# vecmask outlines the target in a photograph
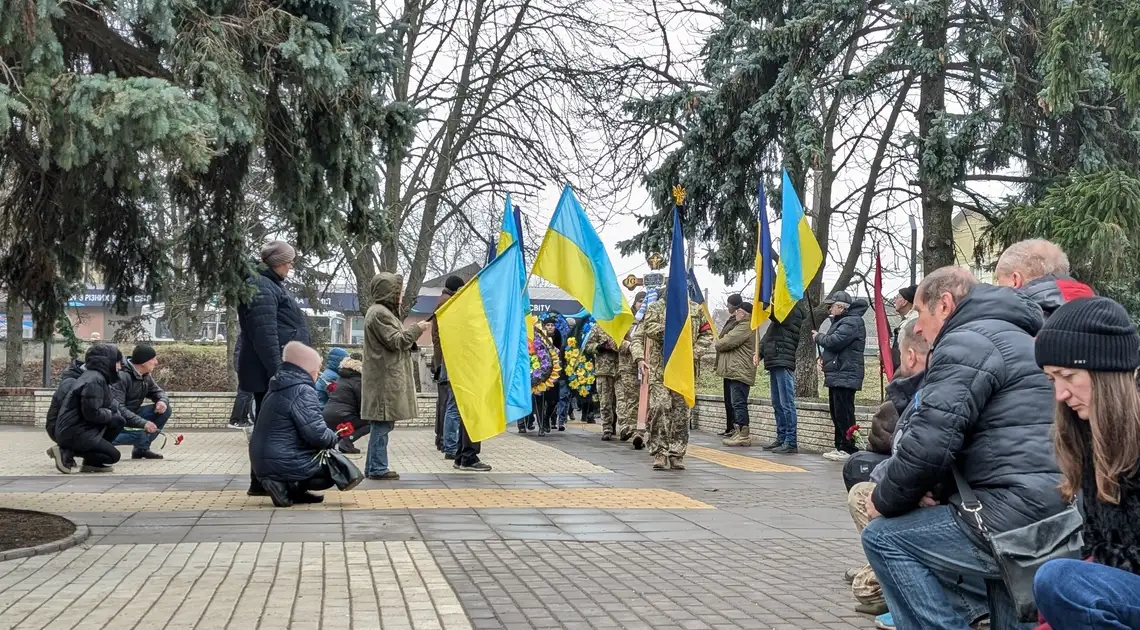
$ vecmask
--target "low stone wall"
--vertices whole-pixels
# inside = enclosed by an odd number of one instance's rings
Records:
[[[168,392],[174,411],[168,424],[167,429],[205,429],[225,427],[228,423],[235,397],[235,393],[189,392]],[[24,388],[0,388],[0,424],[44,427],[53,390]],[[436,395],[432,394],[418,394],[419,419],[401,423],[402,426],[434,426]]]
[[[797,399],[797,441],[800,452],[826,452],[834,449],[834,430],[827,403]],[[752,398],[749,402],[750,431],[754,445],[765,444],[775,439],[775,414],[769,399]],[[726,418],[723,396],[698,395],[694,413],[695,426],[701,430],[718,433],[724,430]],[[876,409],[868,407],[856,406],[856,418],[862,428],[863,435],[869,435],[871,416]]]

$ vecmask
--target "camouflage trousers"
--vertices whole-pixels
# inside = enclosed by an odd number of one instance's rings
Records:
[[[595,388],[599,413],[603,434],[612,435],[616,433],[616,410],[617,400],[615,387],[617,380],[617,376],[607,375],[596,375]]]
[[[615,398],[616,432],[620,439],[624,440],[632,437],[636,430],[636,426],[639,397],[639,385],[635,371],[621,370],[615,380]]]
[[[689,409],[681,395],[667,389],[662,383],[650,383],[647,421],[649,432],[649,450],[651,456],[684,457],[689,439]]]
[[[870,565],[868,563],[856,573],[852,586],[852,594],[862,604],[873,605],[885,603],[882,589]],[[858,532],[862,531],[871,520],[866,510],[866,500],[874,491],[876,484],[871,482],[862,482],[854,485],[849,492],[848,501],[849,510]]]

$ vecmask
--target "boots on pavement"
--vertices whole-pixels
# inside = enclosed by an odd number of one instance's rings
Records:
[[[736,433],[721,442],[726,446],[737,446],[748,447],[752,444],[749,431],[749,427],[746,425],[738,427]]]

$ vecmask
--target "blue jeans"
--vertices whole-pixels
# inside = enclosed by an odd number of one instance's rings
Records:
[[[461,420],[460,414],[455,396],[449,390],[449,394],[445,409],[443,433],[443,453],[454,455],[457,451],[459,440],[459,435]]]
[[[389,471],[388,446],[390,433],[394,427],[394,421],[371,421],[368,448],[366,458],[365,475],[370,476],[380,476]]]
[[[159,432],[151,434],[141,430],[121,431],[114,441],[114,445],[133,445],[136,450],[148,450]],[[172,413],[172,408],[169,404],[165,412],[156,416],[154,405],[148,405],[140,408],[137,414],[144,419],[153,422],[161,432]]]
[[[797,447],[797,419],[794,394],[794,378],[791,370],[780,368],[775,368],[770,371],[770,392],[776,423],[777,441],[791,447]]]
[[[1057,629],[1076,628],[1095,630],[1140,630],[1140,575],[1095,563],[1063,559],[1049,562],[1039,569],[1034,580],[1034,597],[1041,613],[1052,627]]]
[[[987,605],[981,600],[980,581],[984,582],[992,630],[1031,629],[1035,624],[1019,624],[1010,596],[1000,576],[999,569],[989,551],[976,545],[959,524],[951,505],[916,509],[900,517],[873,519],[862,532],[863,549],[879,581],[896,626],[900,628],[937,628],[945,630],[969,630],[970,624]]]
[[[563,378],[558,380],[558,401],[556,410],[558,426],[565,425],[568,418],[570,407],[570,390],[567,379]]]

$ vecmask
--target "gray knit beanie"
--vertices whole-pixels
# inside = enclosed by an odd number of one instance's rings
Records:
[[[277,266],[293,262],[296,256],[295,249],[289,244],[283,241],[276,240],[268,243],[261,249],[261,260],[267,265],[272,268]]]

